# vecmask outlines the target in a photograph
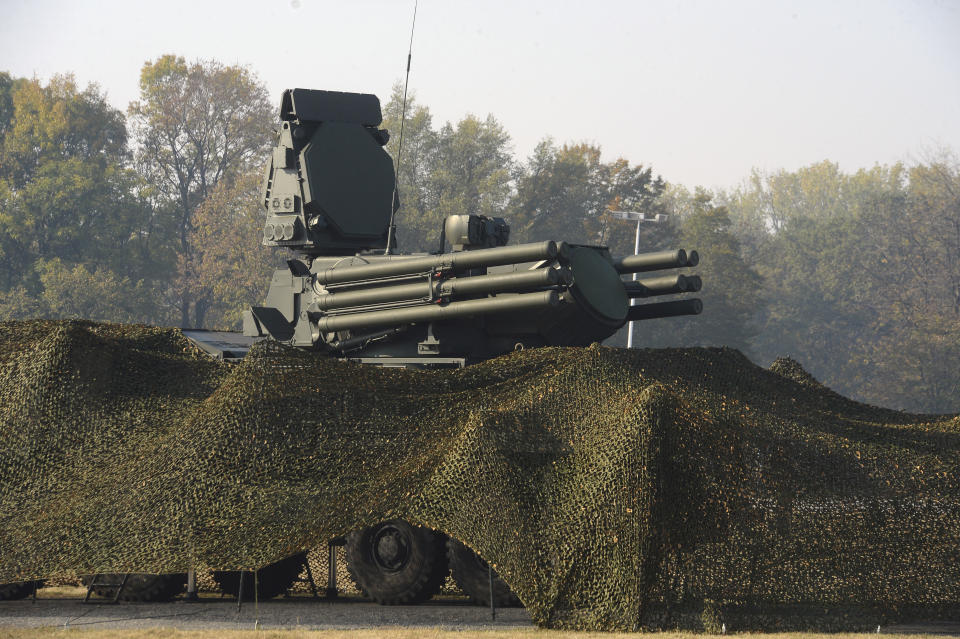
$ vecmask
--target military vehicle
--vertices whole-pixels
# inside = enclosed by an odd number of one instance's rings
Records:
[[[273,274],[265,301],[243,314],[243,335],[201,331],[184,332],[210,354],[229,360],[242,357],[253,341],[266,338],[367,364],[416,368],[461,367],[515,350],[552,345],[583,346],[606,339],[630,321],[701,313],[699,298],[633,305],[633,299],[694,292],[701,288],[700,277],[676,273],[623,281],[625,275],[696,266],[699,255],[679,249],[614,258],[606,247],[547,241],[511,245],[505,219],[470,215],[449,216],[444,222],[437,253],[397,254],[393,218],[399,206],[394,165],[384,148],[390,136],[383,128],[380,104],[375,95],[295,89],[283,92],[277,141],[263,176],[262,201],[266,216],[262,241],[267,246],[288,248],[291,257]],[[437,532],[394,519],[350,534],[344,541],[349,571],[365,593],[382,604],[423,602],[439,590],[449,571],[463,591],[480,602],[490,603],[487,565],[467,547]],[[283,592],[301,572],[303,554],[259,570],[257,581],[234,571],[214,574],[224,592],[252,595],[254,582],[263,598]],[[125,599],[163,598],[181,590],[184,575],[124,577]],[[496,605],[516,603],[506,584],[497,578],[493,590]],[[98,576],[99,593],[117,592],[119,576]]]

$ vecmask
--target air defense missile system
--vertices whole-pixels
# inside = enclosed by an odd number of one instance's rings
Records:
[[[552,239],[528,244],[509,244],[509,224],[504,219],[460,214],[445,219],[437,253],[397,254],[393,220],[399,206],[394,165],[384,148],[390,136],[383,128],[380,104],[375,95],[295,89],[283,92],[278,136],[263,179],[262,202],[266,214],[262,243],[291,251],[284,267],[273,272],[266,299],[243,314],[243,337],[234,334],[185,331],[202,349],[225,359],[242,357],[252,340],[267,339],[368,364],[417,368],[461,367],[515,350],[545,346],[583,346],[609,338],[627,322],[701,313],[701,300],[692,298],[633,305],[635,299],[697,292],[701,278],[674,272],[624,281],[623,276],[697,266],[698,254],[681,249],[616,257],[605,247],[574,244]],[[438,533],[395,519],[351,534],[344,540],[349,571],[365,593],[382,604],[418,603],[438,592],[449,571],[466,594],[481,602],[503,605],[516,601],[499,578],[490,589],[486,565],[469,548]],[[240,573],[219,572],[214,575],[226,593],[252,595],[254,582],[261,597],[280,593],[298,576],[304,555],[262,569],[249,585]]]
[[[628,321],[700,313],[701,301],[694,299],[630,306],[631,299],[700,290],[699,277],[676,274],[624,282],[621,275],[693,266],[699,261],[696,253],[679,250],[613,258],[605,247],[575,245],[555,240],[509,245],[509,227],[504,219],[462,215],[447,217],[442,228],[442,244],[434,254],[396,254],[391,224],[398,202],[393,164],[383,148],[390,136],[381,128],[380,104],[374,95],[295,89],[283,93],[279,137],[264,177],[263,203],[267,213],[262,243],[292,251],[285,267],[274,272],[265,302],[244,314],[244,335],[270,338],[294,346],[320,349],[367,363],[413,366],[463,365],[517,349],[551,345],[586,345],[608,338]]]

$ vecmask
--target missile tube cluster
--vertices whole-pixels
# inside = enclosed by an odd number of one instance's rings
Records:
[[[367,264],[338,266],[318,270],[314,277],[316,294],[310,308],[320,333],[368,331],[387,327],[501,313],[542,311],[574,300],[566,292],[571,286],[590,287],[597,273],[576,273],[569,265],[572,251],[593,249],[549,241],[544,242],[413,257],[396,256]],[[696,292],[701,288],[700,277],[677,274],[621,282],[620,275],[697,265],[698,257],[695,250],[688,255],[683,249],[628,256],[610,261],[609,273],[600,274],[621,283],[627,299]],[[699,313],[702,307],[699,300],[686,300],[631,306],[626,312],[627,319],[631,320]],[[528,268],[508,273],[473,274],[469,271],[505,265],[521,265]]]

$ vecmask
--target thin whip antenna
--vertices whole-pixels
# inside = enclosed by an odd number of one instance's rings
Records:
[[[391,211],[385,255],[391,255],[391,247],[395,230],[395,217],[396,211],[395,202],[397,202],[400,176],[399,170],[402,148],[407,100],[407,94],[411,64],[412,54],[412,45],[414,33],[418,0],[415,0],[415,3],[411,27],[403,96],[402,107],[401,123],[397,155],[395,162],[395,185],[391,199],[390,208]]]

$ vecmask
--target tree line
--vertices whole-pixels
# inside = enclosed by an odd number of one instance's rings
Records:
[[[762,365],[788,354],[837,391],[874,404],[928,412],[960,411],[960,161],[948,151],[920,162],[845,172],[828,161],[793,171],[755,172],[734,189],[712,191],[669,183],[648,167],[619,158],[604,162],[599,145],[542,140],[527,159],[514,156],[507,130],[492,116],[467,115],[456,123],[434,124],[429,107],[408,99],[399,176],[398,240],[402,251],[437,251],[443,217],[454,213],[507,217],[513,242],[552,239],[609,246],[614,254],[633,253],[635,223],[615,218],[615,210],[666,214],[666,222],[640,224],[641,250],[696,248],[702,256],[704,314],[637,323],[634,343],[646,346],[727,346],[737,348]],[[0,318],[62,317],[214,328],[238,328],[240,311],[263,298],[269,274],[284,255],[260,245],[263,216],[259,195],[263,166],[275,138],[276,102],[253,72],[244,67],[165,56],[143,64],[139,97],[124,113],[112,107],[95,84],[81,90],[70,75],[55,76],[48,84],[0,73]],[[395,156],[399,146],[402,88],[396,85],[384,105],[384,126],[394,134],[386,149]],[[626,328],[608,342],[624,345]]]

